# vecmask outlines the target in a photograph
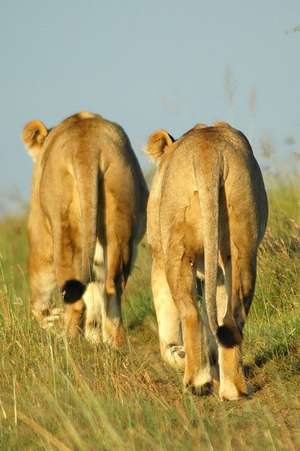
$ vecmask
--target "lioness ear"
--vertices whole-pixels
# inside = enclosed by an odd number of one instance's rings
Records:
[[[48,134],[48,130],[42,122],[38,120],[33,120],[26,125],[23,130],[22,137],[24,143],[29,153],[34,161],[36,161],[39,152]]]
[[[159,130],[155,132],[149,137],[146,147],[146,152],[156,161],[158,161],[161,157],[165,151],[167,146],[171,145],[174,141],[174,139],[167,131],[163,130]]]

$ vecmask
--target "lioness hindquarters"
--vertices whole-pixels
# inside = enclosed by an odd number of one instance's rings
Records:
[[[138,243],[144,234],[146,218],[146,205],[148,194],[146,184],[136,159],[131,148],[129,141],[123,131],[117,130],[119,134],[117,143],[112,141],[110,151],[105,158],[101,158],[100,167],[109,165],[109,170],[103,173],[102,194],[103,211],[99,216],[98,239],[103,246],[104,276],[103,286],[99,281],[98,285],[103,295],[101,303],[102,319],[102,333],[103,341],[115,347],[120,346],[124,340],[124,334],[121,311],[121,298],[134,262]],[[120,162],[116,157],[122,152],[124,154]],[[114,160],[112,159],[113,149],[116,156]]]

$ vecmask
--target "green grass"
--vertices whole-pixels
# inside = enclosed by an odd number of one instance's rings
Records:
[[[48,333],[40,329],[30,315],[26,269],[27,244],[24,218],[5,218],[0,226],[0,450],[42,449],[77,450],[138,450],[251,449],[255,450],[284,449],[300,449],[300,302],[300,187],[296,183],[278,182],[272,184],[270,190],[270,219],[266,238],[260,252],[256,294],[246,328],[244,346],[244,363],[249,382],[255,391],[251,399],[234,402],[221,402],[216,395],[204,398],[196,397],[182,392],[182,375],[167,367],[160,359],[155,317],[149,286],[150,260],[146,244],[141,245],[138,261],[126,291],[123,307],[128,340],[125,349],[119,352],[110,350],[105,346],[93,347],[80,338],[68,343],[62,336]]]

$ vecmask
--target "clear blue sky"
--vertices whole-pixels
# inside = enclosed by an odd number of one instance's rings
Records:
[[[149,134],[157,128],[166,128],[176,137],[197,122],[210,122],[217,119],[228,120],[247,134],[257,150],[262,135],[271,137],[275,147],[283,160],[293,151],[300,149],[300,32],[287,32],[300,23],[300,0],[239,1],[235,0],[220,1],[136,0],[76,0],[26,1],[2,0],[0,6],[0,93],[1,128],[0,139],[0,192],[2,197],[17,187],[26,200],[29,194],[32,164],[19,137],[25,123],[34,118],[43,120],[46,125],[52,126],[68,115],[81,110],[92,110],[120,123],[125,129],[143,166],[147,167],[148,163],[142,151]],[[249,97],[256,90],[255,112],[251,111]],[[229,99],[225,84],[233,87],[234,95],[233,104]],[[295,144],[286,144],[286,137],[294,136]]]

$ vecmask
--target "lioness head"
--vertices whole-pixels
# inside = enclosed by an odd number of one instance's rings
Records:
[[[158,163],[160,159],[165,152],[169,146],[173,144],[175,140],[174,139],[167,131],[163,130],[158,130],[152,134],[149,138],[146,147],[146,152]]]
[[[37,120],[33,120],[28,123],[23,129],[22,138],[25,145],[34,162],[37,160],[38,155],[41,151],[41,149],[47,136],[49,131],[46,127],[41,121]]]

